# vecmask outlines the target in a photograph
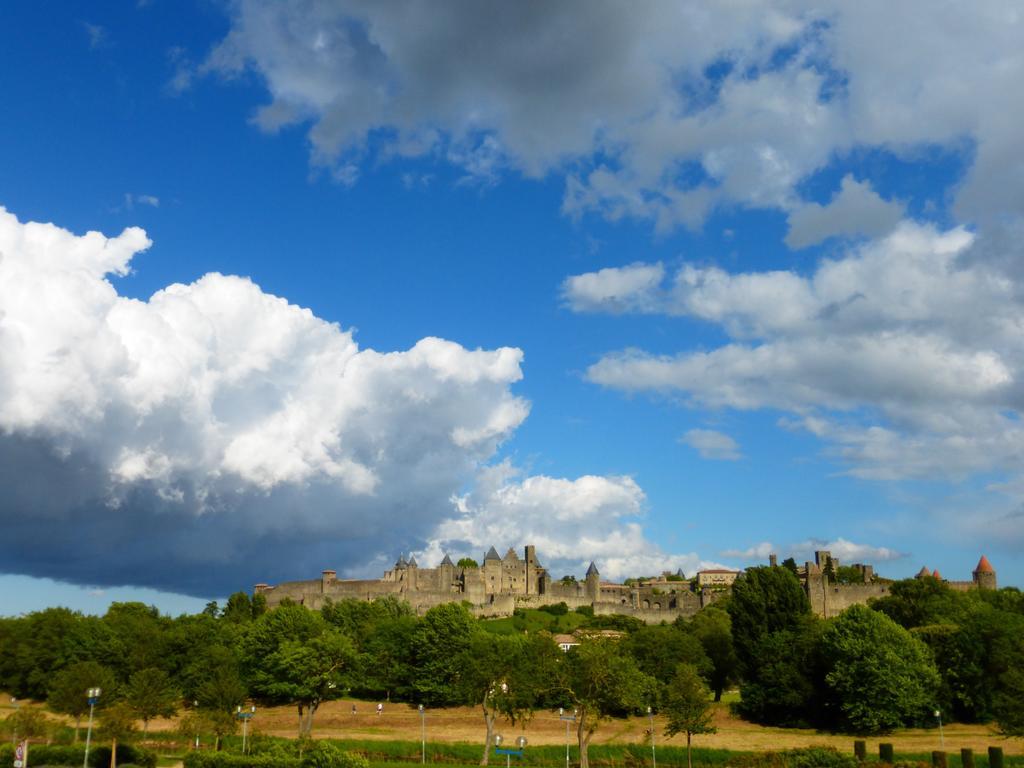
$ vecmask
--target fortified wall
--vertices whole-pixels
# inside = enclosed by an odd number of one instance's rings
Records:
[[[695,591],[687,580],[671,581],[663,579],[628,585],[602,581],[596,565],[591,563],[583,580],[566,579],[554,581],[537,559],[535,546],[527,545],[521,558],[511,547],[502,558],[492,546],[479,567],[458,567],[447,554],[436,568],[421,568],[414,558],[401,557],[380,579],[362,580],[338,579],[335,570],[324,570],[318,580],[287,582],[278,585],[256,584],[253,592],[265,596],[270,609],[287,599],[314,609],[322,608],[326,602],[353,599],[369,601],[390,595],[406,601],[421,615],[434,606],[448,602],[466,601],[474,615],[481,617],[510,617],[517,608],[533,608],[564,603],[571,609],[588,606],[598,615],[629,615],[653,624],[671,622],[680,616],[689,617],[724,594],[722,589],[705,588]]]
[[[380,579],[358,580],[338,579],[335,570],[324,570],[316,580],[254,585],[254,593],[263,595],[271,609],[287,599],[317,610],[327,602],[351,599],[370,601],[389,595],[407,601],[420,616],[436,605],[452,602],[466,602],[477,617],[508,617],[518,608],[532,608],[565,603],[570,610],[588,606],[597,615],[629,615],[650,624],[673,621],[678,617],[691,617],[703,607],[731,593],[731,585],[741,572],[718,569],[699,572],[691,582],[682,578],[682,573],[664,574],[659,578],[622,584],[602,581],[595,563],[591,563],[582,582],[570,577],[555,581],[537,559],[535,546],[527,545],[521,558],[511,547],[503,557],[491,546],[479,567],[458,567],[447,554],[436,568],[420,568],[415,559],[402,556]],[[872,565],[854,564],[859,575],[856,583],[838,583],[835,575],[841,564],[827,550],[816,551],[814,560],[795,570],[815,614],[826,619],[839,615],[844,609],[888,594],[890,581],[877,577]],[[969,581],[945,581],[955,590],[997,589],[996,572],[983,555]],[[941,579],[941,574],[924,569],[917,575]],[[777,567],[776,555],[771,555],[769,565]]]
[[[815,562],[808,562],[796,572],[808,596],[813,612],[820,617],[829,618],[837,616],[852,605],[867,604],[869,600],[888,595],[891,581],[878,578],[872,565],[854,564],[860,574],[860,583],[838,584],[833,576],[841,565],[828,551],[815,552]],[[964,591],[976,589],[997,589],[996,572],[983,554],[972,574],[972,581],[945,581],[938,571],[929,572],[926,567],[921,569],[916,578],[932,577],[941,581],[953,590]]]

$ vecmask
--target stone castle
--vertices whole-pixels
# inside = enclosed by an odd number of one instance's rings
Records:
[[[601,580],[597,566],[592,561],[582,582],[570,576],[554,581],[538,560],[534,546],[527,545],[521,558],[511,547],[502,558],[492,546],[479,566],[457,566],[447,554],[436,568],[421,568],[414,558],[401,557],[380,579],[359,580],[339,579],[335,570],[323,570],[320,579],[255,585],[254,592],[264,596],[272,609],[286,599],[319,610],[326,602],[347,599],[372,600],[390,595],[406,601],[420,614],[441,603],[466,601],[475,615],[482,617],[510,617],[517,608],[531,608],[564,603],[571,609],[588,606],[597,615],[628,615],[653,624],[691,616],[703,607],[728,594],[740,571],[717,569],[699,571],[691,581],[684,578],[682,573],[664,573],[657,578],[614,583]],[[870,565],[856,564],[857,583],[838,583],[833,576],[841,563],[826,550],[815,552],[815,560],[797,568],[797,575],[817,616],[833,617],[846,608],[887,594],[890,582],[877,576]],[[954,589],[996,589],[996,573],[983,555],[969,582],[945,582]],[[941,579],[940,574],[922,569],[922,575]],[[770,565],[777,566],[776,556],[770,556]]]

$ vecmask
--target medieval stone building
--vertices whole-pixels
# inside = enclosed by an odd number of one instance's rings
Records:
[[[485,617],[511,616],[516,608],[531,608],[564,603],[571,609],[587,606],[597,615],[618,614],[636,617],[648,623],[672,622],[677,616],[690,617],[706,605],[728,594],[736,577],[743,577],[739,571],[702,570],[693,581],[684,580],[681,573],[623,584],[602,581],[595,563],[591,563],[582,582],[570,576],[554,581],[537,559],[535,547],[529,544],[521,557],[511,547],[502,558],[492,546],[478,567],[458,567],[447,554],[436,568],[421,568],[414,558],[401,557],[381,579],[361,580],[338,579],[335,570],[324,570],[319,579],[283,583],[278,585],[256,584],[255,593],[263,595],[271,608],[287,599],[317,610],[329,600],[357,599],[368,601],[391,595],[407,602],[421,615],[433,606],[454,601],[466,601],[475,615]],[[878,578],[871,565],[855,564],[859,577],[857,583],[838,584],[834,576],[841,563],[825,550],[816,552],[814,561],[797,568],[797,575],[808,596],[813,612],[822,617],[836,616],[846,608],[888,594],[890,581]],[[969,582],[946,582],[952,589],[996,589],[996,573],[983,555]],[[941,578],[923,569],[924,575]],[[774,554],[770,563],[777,567]]]
[[[458,567],[447,554],[436,568],[421,568],[414,558],[401,557],[381,579],[363,580],[338,579],[335,570],[324,570],[318,580],[287,582],[275,586],[256,584],[255,593],[264,595],[270,608],[288,599],[315,609],[322,607],[327,600],[357,599],[370,600],[390,595],[406,601],[421,615],[437,604],[455,601],[466,601],[476,616],[511,616],[515,609],[564,603],[571,609],[583,606],[591,607],[596,614],[621,614],[634,616],[648,623],[672,622],[677,616],[691,616],[704,605],[721,596],[721,590],[694,591],[688,581],[664,581],[627,585],[602,581],[596,565],[591,563],[582,582],[570,577],[554,581],[538,560],[534,546],[527,545],[521,558],[511,547],[502,558],[492,546],[478,567]]]

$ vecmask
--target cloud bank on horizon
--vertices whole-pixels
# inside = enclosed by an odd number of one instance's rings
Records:
[[[472,554],[493,542],[535,541],[552,564],[577,565],[580,558],[611,554],[604,567],[613,576],[662,560],[692,569],[701,562],[696,555],[672,557],[644,538],[639,522],[645,494],[631,478],[586,476],[573,480],[521,474],[506,462],[489,465],[498,447],[526,419],[530,405],[511,391],[522,375],[520,349],[472,350],[442,339],[424,338],[409,350],[384,353],[358,347],[351,333],[262,290],[247,279],[210,273],[190,285],[172,284],[143,301],[120,297],[108,277],[128,272],[132,258],[151,244],[143,230],[131,227],[112,239],[93,231],[80,236],[51,224],[23,223],[0,207],[0,476],[6,491],[0,503],[0,522],[7,532],[7,570],[92,584],[136,584],[199,594],[231,590],[250,582],[296,576],[294,562],[339,564],[350,573],[369,573],[397,548]],[[580,524],[592,531],[593,541],[570,551],[567,546]]]

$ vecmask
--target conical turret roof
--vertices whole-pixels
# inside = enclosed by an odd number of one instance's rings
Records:
[[[600,575],[595,563],[592,560],[586,572],[586,576],[588,577],[592,575]]]
[[[396,562],[395,567],[398,568],[403,568],[403,569],[407,567],[408,563],[405,558],[404,553],[402,553]]]
[[[492,545],[484,557],[485,562],[493,560],[501,561],[501,557]]]
[[[418,569],[418,565],[416,560],[414,556],[411,556],[408,562],[408,566],[411,567],[417,567]]]
[[[443,559],[440,564],[442,566],[450,566],[454,567],[455,565],[448,554],[446,553]]]
[[[928,570],[926,566],[922,566],[916,575],[916,578],[922,578],[927,577],[931,575],[930,571]]]
[[[995,570],[985,555],[982,555],[975,569],[975,573],[995,573]]]
[[[931,573],[932,577],[938,580],[941,580],[942,578],[940,571],[936,569]]]

